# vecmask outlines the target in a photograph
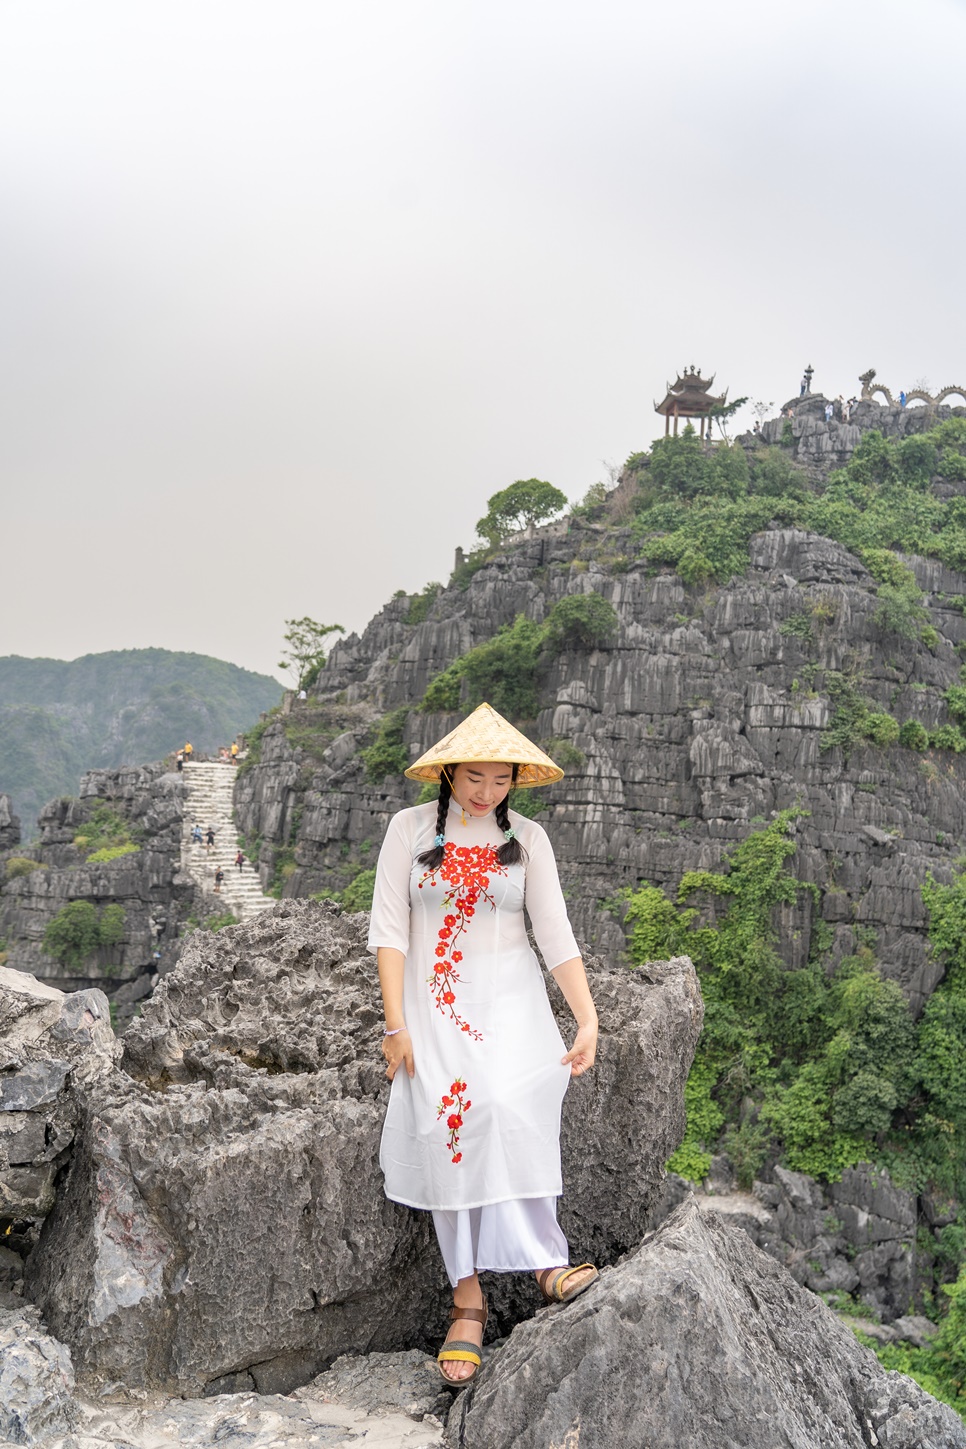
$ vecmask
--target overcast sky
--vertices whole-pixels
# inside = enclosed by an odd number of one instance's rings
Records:
[[[890,387],[966,382],[963,283],[966,9],[961,0],[814,0],[810,2],[590,0],[0,0],[0,397],[2,653],[57,656],[148,645],[194,650],[274,673],[284,618],[305,615],[357,629],[395,592],[448,576],[457,543],[469,548],[488,496],[518,478],[548,478],[573,500],[664,428],[652,408],[677,370],[694,362],[737,395],[781,405],[811,361],[817,389],[849,395],[870,365]]]

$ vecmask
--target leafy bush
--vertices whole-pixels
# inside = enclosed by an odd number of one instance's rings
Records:
[[[117,845],[104,847],[87,856],[87,864],[94,864],[107,863],[127,855],[139,852],[139,846],[130,841]]]
[[[361,751],[367,781],[372,784],[380,783],[389,776],[403,773],[409,764],[409,755],[404,742],[404,734],[409,711],[405,706],[386,714],[380,722],[374,743]]]
[[[430,682],[420,706],[423,711],[442,712],[475,706],[484,701],[512,719],[534,719],[539,709],[539,689],[546,670],[555,653],[564,648],[593,648],[608,640],[616,630],[616,615],[610,604],[597,594],[568,595],[557,603],[542,626],[520,614],[493,637],[457,659]]]
[[[939,727],[930,732],[929,742],[932,747],[937,749],[950,750],[958,754],[966,750],[966,739],[960,730],[954,725],[947,724]]]
[[[443,585],[437,582],[431,582],[424,587],[422,591],[412,596],[405,622],[411,625],[415,625],[425,621],[437,596],[441,592]]]
[[[899,734],[899,744],[904,747],[921,752],[927,749],[929,744],[929,733],[919,721],[909,720],[902,725]]]
[[[596,593],[568,595],[554,604],[545,625],[544,640],[556,652],[568,648],[589,650],[605,644],[616,635],[618,624],[617,615],[611,604]]]
[[[634,965],[679,954],[690,954],[699,973],[707,1013],[686,1096],[689,1116],[685,1140],[668,1165],[687,1176],[703,1177],[724,1127],[746,1174],[753,1173],[770,1150],[778,1150],[787,1166],[821,1177],[837,1178],[845,1167],[873,1156],[881,1134],[889,1132],[918,1091],[916,1027],[899,986],[881,977],[867,948],[829,974],[816,959],[797,970],[785,969],[777,952],[776,909],[817,888],[794,879],[785,864],[796,847],[790,833],[799,812],[786,811],[738,845],[719,872],[690,872],[682,880],[675,902],[656,886],[644,885],[625,899],[629,954]],[[691,901],[706,898],[701,914]],[[966,905],[962,932],[966,941]]]
[[[5,879],[9,881],[26,876],[38,870],[49,870],[48,866],[36,860],[26,857],[12,856],[7,858],[4,867]]]
[[[508,804],[509,808],[530,819],[534,819],[547,808],[546,802],[541,798],[538,790],[531,788],[516,788],[511,790],[508,796]]]
[[[341,901],[344,909],[350,912],[371,910],[376,876],[375,867],[361,871],[354,879],[341,893]]]
[[[586,763],[586,755],[569,740],[560,738],[553,738],[544,742],[543,747],[545,751],[562,769],[571,771],[579,769]]]
[[[128,821],[111,806],[104,804],[96,807],[73,838],[73,844],[88,858],[99,852],[133,844],[132,838],[133,832]]]
[[[870,743],[883,748],[890,746],[898,741],[900,734],[900,725],[894,717],[885,712],[870,712],[864,723],[864,736]]]
[[[47,925],[43,939],[43,951],[69,971],[79,974],[102,947],[107,948],[118,944],[123,939],[124,911],[120,905],[108,905],[99,913],[91,901],[75,900],[66,904]]]

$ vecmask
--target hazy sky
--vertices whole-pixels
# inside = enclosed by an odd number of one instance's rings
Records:
[[[663,0],[189,0],[0,0],[0,432],[3,607],[0,652],[60,657],[147,644],[199,651],[273,673],[285,617],[306,615],[358,629],[395,592],[448,576],[457,543],[469,547],[488,495],[518,478],[548,478],[574,499],[664,427],[652,408],[677,369],[695,362],[732,391],[780,405],[812,362],[816,388],[849,394],[870,365],[890,387],[966,382],[963,285],[966,8],[960,0],[760,0]]]

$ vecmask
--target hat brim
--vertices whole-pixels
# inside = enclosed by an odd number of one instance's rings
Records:
[[[483,703],[445,737],[430,748],[404,772],[408,778],[429,783],[438,783],[443,768],[469,762],[499,763],[517,766],[516,788],[529,788],[554,783],[564,777],[564,771],[543,751],[487,704]]]

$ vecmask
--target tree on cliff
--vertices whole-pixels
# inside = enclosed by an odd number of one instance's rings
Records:
[[[567,504],[566,496],[549,482],[533,478],[526,480],[520,480],[491,496],[488,501],[488,513],[477,523],[477,533],[494,547],[511,534],[546,520],[561,511]]]
[[[314,682],[325,662],[326,655],[322,642],[330,632],[344,632],[344,627],[338,624],[323,625],[306,616],[297,620],[285,620],[289,630],[283,637],[288,647],[283,652],[286,657],[277,666],[282,670],[292,669],[297,678],[296,689],[300,690]]]

